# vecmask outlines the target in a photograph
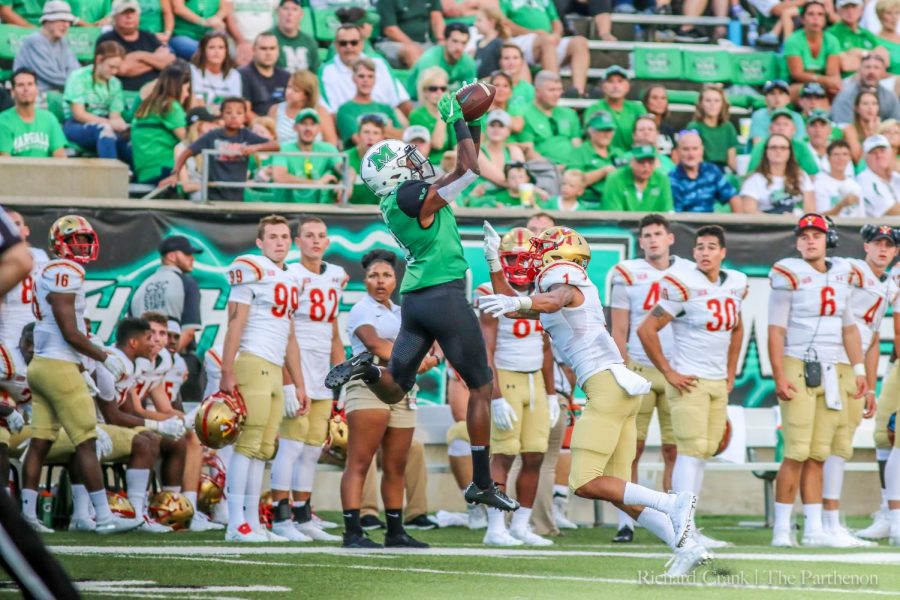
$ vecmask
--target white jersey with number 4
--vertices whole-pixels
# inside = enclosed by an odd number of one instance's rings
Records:
[[[581,266],[567,261],[558,261],[544,268],[536,279],[536,293],[546,293],[556,284],[572,285],[580,290],[584,298],[583,303],[577,307],[566,307],[557,312],[540,314],[541,324],[550,336],[563,359],[575,372],[578,385],[582,387],[591,375],[609,369],[612,365],[625,363],[620,353],[607,329],[598,290]]]
[[[299,263],[288,264],[288,273],[295,279],[300,291],[298,310],[294,318],[295,335],[301,351],[301,365],[307,395],[312,399],[322,400],[332,398],[332,392],[324,386],[324,380],[330,368],[330,363],[334,322],[338,317],[341,295],[348,279],[346,271],[341,266],[323,262],[320,273],[314,273]]]
[[[678,372],[706,379],[718,380],[727,379],[727,357],[733,331],[739,322],[742,302],[747,293],[747,277],[743,273],[728,269],[722,269],[717,279],[713,282],[691,262],[685,261],[662,277],[660,306],[674,318],[672,325],[675,348],[675,353],[672,365]]]
[[[859,272],[861,279],[859,287],[852,288],[849,300],[849,307],[853,320],[860,332],[863,355],[867,352],[875,339],[888,306],[896,305],[898,288],[896,282],[885,272],[880,278],[874,273],[868,263],[861,259],[847,259],[855,269]],[[842,345],[840,362],[850,364],[845,350]],[[894,306],[895,312],[898,306]]]
[[[18,346],[22,331],[25,326],[35,320],[34,312],[32,308],[35,282],[39,275],[41,269],[50,259],[44,250],[29,248],[33,261],[32,271],[3,297],[0,306],[0,342],[11,348]]]
[[[494,363],[496,368],[511,371],[528,373],[540,370],[543,365],[543,329],[539,320],[527,319],[514,319],[501,315],[498,319],[498,323],[494,353]],[[483,296],[493,294],[492,285],[488,282],[477,287],[475,293],[477,299]],[[517,292],[521,297],[528,294]]]
[[[852,322],[848,311],[851,288],[858,287],[862,275],[847,259],[833,258],[828,261],[829,268],[824,272],[819,272],[801,258],[787,258],[774,264],[769,275],[772,290],[785,290],[791,292],[791,303],[785,342],[785,355],[803,360],[807,357],[829,365],[840,361],[843,353],[842,330],[845,322]]]
[[[71,294],[75,296],[74,303],[76,327],[83,333],[87,333],[84,318],[86,305],[84,284],[85,280],[85,271],[78,263],[65,259],[56,259],[47,263],[41,270],[36,282],[34,307],[36,320],[34,336],[35,356],[77,363],[81,362],[82,355],[66,342],[56,321],[48,297],[49,293]]]
[[[613,268],[612,275],[611,308],[629,310],[629,332],[627,345],[629,357],[638,364],[649,367],[653,366],[637,335],[637,330],[644,318],[660,300],[660,281],[665,274],[683,263],[694,264],[689,261],[672,256],[669,268],[662,270],[657,269],[644,259],[634,259],[622,261]],[[664,355],[670,362],[674,355],[674,345],[671,327],[667,326],[658,332]]]
[[[252,255],[243,255],[234,260],[228,272],[231,289],[228,301],[249,305],[249,315],[241,337],[239,351],[249,353],[279,366],[283,365],[288,341],[293,323],[293,316],[299,305],[299,289],[296,281],[289,273],[264,256]]]

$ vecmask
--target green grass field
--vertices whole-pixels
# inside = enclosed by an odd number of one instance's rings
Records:
[[[720,550],[714,563],[700,568],[693,578],[676,584],[660,579],[669,551],[646,531],[638,529],[633,545],[611,544],[611,528],[579,529],[556,539],[553,547],[536,549],[488,549],[480,544],[483,532],[456,528],[411,533],[433,545],[429,551],[345,551],[330,543],[243,545],[225,544],[220,534],[177,533],[161,536],[134,533],[104,539],[91,534],[55,533],[44,538],[87,597],[166,598],[336,598],[395,599],[488,597],[501,599],[524,598],[758,598],[807,598],[900,596],[900,549],[887,546],[861,550],[770,549],[770,530],[738,527],[739,518],[700,518],[699,524],[707,534],[736,543],[736,547]],[[862,526],[868,521],[854,518],[849,525]],[[381,541],[382,532],[373,532],[372,538]],[[11,591],[8,583],[0,591]]]

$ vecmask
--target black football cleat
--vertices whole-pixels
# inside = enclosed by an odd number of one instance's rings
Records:
[[[615,536],[612,540],[615,543],[629,543],[633,542],[634,532],[630,527],[624,526],[618,530]]]
[[[426,549],[430,547],[429,544],[419,541],[411,537],[407,533],[403,532],[403,533],[392,535],[389,534],[385,536],[384,545],[385,548],[392,547],[402,547],[409,548]]]
[[[480,489],[473,481],[466,489],[464,493],[464,497],[467,502],[482,504],[496,508],[503,511],[516,511],[520,506],[519,502],[510,498],[493,483],[486,489]]]
[[[345,532],[343,536],[342,548],[361,549],[382,549],[385,547],[370,539],[364,534],[354,534]]]
[[[325,386],[332,390],[336,389],[350,381],[362,377],[373,363],[374,357],[372,353],[368,352],[363,352],[335,366],[330,370],[325,379]]]

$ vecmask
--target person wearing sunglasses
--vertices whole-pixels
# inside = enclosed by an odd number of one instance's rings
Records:
[[[448,75],[450,89],[455,91],[460,88],[466,83],[477,78],[477,68],[474,58],[465,52],[470,36],[468,28],[463,23],[450,23],[444,30],[444,39],[441,43],[426,50],[418,61],[412,66],[406,84],[407,89],[413,100],[417,99],[417,86],[418,80],[424,70],[433,66],[441,67]]]
[[[405,116],[396,109],[384,103],[373,101],[372,92],[376,83],[376,66],[372,59],[363,55],[352,64],[353,80],[356,87],[356,93],[352,99],[341,105],[337,112],[336,119],[338,133],[344,148],[348,148],[355,145],[358,125],[363,115],[370,114],[379,116],[386,125],[386,135],[390,137],[399,137],[407,121]]]
[[[418,78],[417,93],[420,105],[409,114],[409,122],[411,126],[421,126],[429,131],[431,138],[431,151],[428,158],[434,163],[438,163],[442,159],[444,152],[451,150],[456,146],[455,132],[440,118],[437,102],[448,89],[448,75],[440,66],[434,66],[423,70]]]

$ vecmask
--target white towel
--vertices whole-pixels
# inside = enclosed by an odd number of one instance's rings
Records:
[[[613,364],[609,369],[619,386],[630,396],[640,396],[649,392],[651,388],[651,382],[634,372],[628,369],[622,364]]]
[[[833,410],[842,410],[842,404],[839,379],[836,367],[836,365],[822,363],[823,373],[823,384],[825,395],[826,408]]]

